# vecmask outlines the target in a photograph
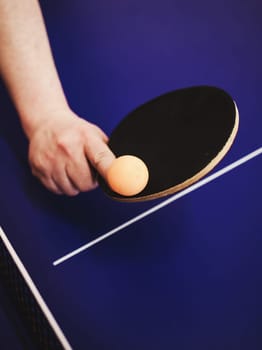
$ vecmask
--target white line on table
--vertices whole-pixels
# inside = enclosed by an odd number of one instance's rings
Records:
[[[64,334],[46,303],[32,279],[11,243],[3,230],[0,225],[0,236],[13,261],[18,269],[38,305],[41,309],[46,319],[49,323],[54,332],[59,340],[64,350],[72,350],[72,348]]]
[[[262,153],[262,146],[256,150],[242,157],[236,161],[230,164],[209,176],[201,180],[189,187],[180,192],[173,195],[167,199],[127,221],[106,233],[91,241],[84,245],[83,245],[53,262],[53,265],[56,266],[68,260],[91,247],[111,236],[116,233],[150,215],[168,205],[190,193],[211,182],[227,173],[245,163],[258,156]]]

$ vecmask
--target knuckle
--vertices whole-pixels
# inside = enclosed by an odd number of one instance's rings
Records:
[[[68,156],[71,156],[72,153],[75,149],[80,147],[81,146],[82,138],[80,133],[74,132],[67,132],[60,135],[58,136],[56,142],[59,151],[60,151]]]
[[[35,157],[30,159],[30,163],[32,168],[33,175],[37,175],[39,173],[45,173],[45,171],[46,167],[45,167],[43,162],[41,158],[37,157]]]
[[[86,124],[85,122],[85,130],[88,131],[92,130],[95,131],[98,129],[97,125],[91,122],[87,122]]]
[[[58,136],[57,136],[56,140],[56,144],[58,148],[59,149],[65,151],[69,150],[68,149],[68,142],[69,144],[68,139],[69,139],[68,135],[63,134]]]
[[[56,161],[55,156],[50,153],[46,153],[46,154],[39,155],[32,157],[29,161],[31,167],[31,171],[34,176],[40,177],[44,177],[48,178],[52,172],[54,168],[55,164]]]
[[[91,139],[89,138],[96,139],[98,136],[100,139],[101,135],[101,129],[96,125],[91,123],[87,123],[83,129],[82,127],[82,136],[87,140]]]

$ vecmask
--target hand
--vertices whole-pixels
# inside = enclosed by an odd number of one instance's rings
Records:
[[[91,190],[97,186],[92,166],[105,178],[108,169],[115,157],[107,145],[108,138],[101,129],[79,117],[70,110],[66,110],[54,115],[50,115],[39,125],[35,129],[29,136],[29,160],[33,174],[51,191],[57,194],[65,194],[71,196],[77,195],[79,192]]]

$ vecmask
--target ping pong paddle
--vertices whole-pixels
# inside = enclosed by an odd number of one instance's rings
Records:
[[[115,193],[102,178],[99,178],[100,187],[112,198],[121,201],[132,202],[149,200],[172,194],[183,189],[197,181],[213,169],[225,155],[231,146],[237,133],[239,121],[238,111],[235,103],[228,93],[218,87],[204,86],[198,86],[176,90],[153,99],[137,108],[126,116],[113,131],[109,139],[109,146],[117,157],[124,155],[133,155],[142,159],[149,169],[149,180],[144,190],[136,195],[128,197]]]

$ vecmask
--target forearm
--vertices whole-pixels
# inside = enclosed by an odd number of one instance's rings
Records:
[[[37,0],[0,0],[0,71],[2,76],[5,81],[18,112],[24,129],[28,137],[46,117],[54,114],[67,107],[67,104],[55,66],[52,55],[44,23],[39,5]]]

